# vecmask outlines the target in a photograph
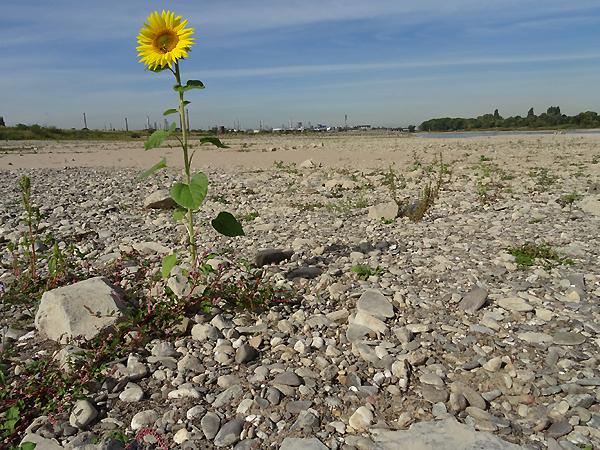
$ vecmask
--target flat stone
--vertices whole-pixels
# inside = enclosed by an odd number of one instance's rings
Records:
[[[366,327],[375,332],[380,334],[384,334],[388,331],[388,327],[384,322],[377,318],[369,314],[362,312],[358,312],[355,317],[354,324],[359,325]]]
[[[220,428],[221,422],[219,417],[216,413],[210,412],[203,416],[201,420],[201,425],[202,431],[207,439],[213,439],[217,434]]]
[[[214,439],[214,445],[218,447],[225,447],[236,444],[240,439],[240,435],[242,431],[245,420],[243,419],[234,419],[224,424],[221,428],[217,434]]]
[[[552,343],[556,345],[577,345],[581,344],[585,342],[585,336],[579,333],[573,332],[561,332],[555,334],[552,338]]]
[[[384,295],[377,291],[366,291],[362,294],[357,302],[357,311],[373,316],[381,318],[389,318],[394,317],[394,311],[393,306],[389,300]]]
[[[470,387],[459,381],[454,381],[450,386],[451,392],[461,394],[466,398],[470,406],[473,406],[484,410],[487,408],[487,404],[481,395],[476,391]]]
[[[351,343],[369,338],[369,336],[372,331],[371,329],[363,325],[355,324],[357,323],[353,323],[348,325],[346,332],[346,336],[347,340]]]
[[[573,426],[567,422],[556,422],[551,425],[546,431],[547,435],[552,438],[556,439],[563,436],[569,434],[573,430]]]
[[[488,291],[477,286],[476,286],[459,302],[458,308],[463,311],[472,313],[478,310],[484,305],[488,295]]]
[[[297,430],[301,430],[305,432],[315,432],[319,430],[320,424],[320,419],[311,412],[307,410],[304,410],[299,413],[299,415],[297,419],[290,428],[290,432],[293,432]]]
[[[301,381],[297,374],[293,372],[288,371],[282,373],[278,375],[273,379],[271,383],[274,384],[290,386],[299,386],[301,383]]]
[[[526,312],[531,311],[535,308],[533,306],[523,299],[519,297],[509,297],[498,300],[498,305],[503,308],[509,311],[513,311]]]
[[[303,411],[311,407],[312,403],[312,401],[308,400],[301,401],[299,400],[295,401],[294,399],[286,404],[286,412],[288,412],[294,414],[298,414]]]
[[[434,404],[440,402],[444,403],[448,400],[449,396],[448,392],[443,389],[438,388],[433,385],[425,384],[421,387],[421,392],[424,399]]]
[[[522,333],[518,333],[517,336],[520,339],[530,343],[538,343],[553,342],[553,337],[545,333],[535,332],[524,332]]]
[[[298,278],[311,279],[320,276],[323,272],[321,268],[317,267],[303,267],[292,270],[288,274],[288,279]]]
[[[455,450],[524,450],[519,446],[505,441],[498,437],[486,432],[477,432],[472,427],[459,423],[453,417],[441,421],[421,422],[413,424],[407,431],[382,431],[377,435],[375,443],[374,450],[397,450],[401,449],[412,450],[430,450],[434,449]]]
[[[285,260],[290,258],[294,253],[292,249],[287,250],[279,249],[265,249],[257,252],[254,258],[254,263],[257,267],[261,267],[266,265],[277,264]]]
[[[286,437],[281,444],[279,448],[281,450],[329,450],[329,447],[325,446],[321,441],[316,438],[304,439],[298,438],[294,438]]]

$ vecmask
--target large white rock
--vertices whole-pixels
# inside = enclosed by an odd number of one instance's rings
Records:
[[[394,220],[397,216],[399,208],[396,202],[389,202],[371,206],[368,209],[368,215],[369,219],[376,220],[381,220],[382,218],[385,220]]]
[[[58,288],[44,293],[41,299],[40,305],[35,317],[35,325],[42,337],[57,340],[79,335],[83,335],[86,339],[90,339],[105,330],[110,328],[115,324],[123,309],[124,305],[120,299],[121,292],[104,277],[96,277],[72,285]]]
[[[471,427],[457,422],[453,417],[442,421],[422,422],[414,424],[406,431],[382,431],[376,438],[374,450],[429,450],[433,449],[456,450],[522,450],[523,447],[507,442],[496,436],[485,432],[477,432]]]

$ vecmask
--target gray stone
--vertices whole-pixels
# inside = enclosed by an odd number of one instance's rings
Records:
[[[210,324],[212,325],[221,331],[225,329],[234,328],[235,326],[234,322],[231,319],[227,318],[220,314],[218,314],[211,320]]]
[[[240,435],[242,431],[245,420],[243,419],[234,419],[224,424],[221,428],[217,434],[214,439],[214,445],[218,447],[225,447],[236,444],[240,439]]]
[[[394,311],[393,306],[389,300],[384,295],[377,291],[369,290],[362,294],[357,302],[357,311],[365,313],[372,316],[378,317],[389,318],[394,317]]]
[[[587,196],[579,202],[579,206],[583,211],[591,214],[596,216],[600,216],[600,200],[599,200],[593,196]]]
[[[353,323],[348,325],[346,332],[346,336],[347,340],[351,343],[362,340],[369,337],[370,333],[372,333],[371,329],[365,326]]]
[[[254,258],[254,263],[257,267],[261,267],[266,265],[277,264],[286,259],[288,259],[294,254],[293,250],[271,249],[265,249],[257,252]]]
[[[373,421],[374,417],[373,413],[370,409],[365,406],[361,406],[355,411],[349,419],[349,425],[356,430],[361,432],[369,429]]]
[[[451,409],[455,411],[461,411],[465,410],[468,404],[467,400],[464,395],[457,393],[451,393],[449,398],[450,404]]]
[[[243,364],[247,363],[256,357],[258,352],[255,348],[245,342],[243,345],[239,347],[236,351],[235,358],[235,362],[238,364]]]
[[[185,370],[196,372],[202,372],[205,368],[199,358],[195,357],[190,354],[186,354],[183,358],[178,361],[177,365],[178,371]]]
[[[499,306],[509,311],[527,312],[534,310],[533,306],[526,301],[522,298],[518,297],[509,297],[498,300],[497,302]]]
[[[476,431],[472,428],[458,422],[453,418],[449,418],[442,421],[422,422],[414,424],[406,431],[383,431],[377,435],[374,450],[430,450],[434,449],[455,450],[524,450],[520,446],[507,442],[489,433]]]
[[[288,274],[288,279],[299,278],[310,279],[315,278],[321,275],[323,271],[320,267],[302,267],[295,269],[291,270]]]
[[[311,412],[307,410],[304,410],[299,413],[298,419],[294,422],[290,428],[290,431],[293,432],[297,430],[301,430],[307,432],[315,432],[319,430],[320,424],[320,419]]]
[[[274,387],[270,387],[267,389],[267,393],[266,397],[269,402],[274,405],[278,405],[280,403],[281,399],[281,391]]]
[[[591,378],[586,378],[580,379],[576,381],[577,384],[583,386],[600,386],[600,377],[589,377]]]
[[[581,333],[571,332],[561,332],[555,334],[552,338],[552,343],[556,345],[577,345],[581,344],[585,341],[585,337]]]
[[[302,401],[298,400],[299,401],[291,401],[287,403],[285,407],[287,413],[288,412],[294,414],[298,414],[303,411],[306,410],[311,407],[312,403],[310,400],[306,400]]]
[[[157,412],[153,410],[144,410],[134,415],[131,422],[130,426],[133,431],[138,430],[149,427],[153,426],[155,421],[159,419],[159,416]]]
[[[173,343],[164,341],[156,344],[152,347],[151,352],[152,355],[160,357],[172,357],[179,358],[183,355],[174,349]]]
[[[64,450],[64,448],[60,445],[53,439],[48,439],[34,433],[27,433],[23,438],[20,444],[21,445],[28,442],[36,444],[36,450]],[[327,449],[327,447],[324,448]]]
[[[150,242],[146,242],[134,243],[132,246],[134,249],[143,254],[159,254],[159,255],[171,253],[172,252],[171,248],[163,246],[162,244],[152,241],[148,241]]]
[[[87,339],[91,339],[101,332],[106,332],[113,327],[125,306],[120,299],[123,294],[104,277],[96,277],[67,286],[44,292],[37,312],[35,316],[35,325],[42,336],[53,340],[57,340],[82,335]]]
[[[148,368],[145,364],[141,363],[136,355],[130,354],[127,360],[127,365],[119,364],[116,365],[121,380],[136,381],[145,377],[148,373]]]
[[[517,336],[520,339],[530,343],[541,343],[550,342],[553,340],[552,336],[545,333],[537,332],[524,332],[522,333],[518,333]]]
[[[451,392],[461,394],[465,397],[468,402],[470,406],[473,406],[485,410],[487,407],[486,403],[482,396],[476,391],[470,387],[459,381],[455,381],[450,385]]]
[[[488,291],[477,286],[475,286],[461,301],[458,307],[460,310],[472,313],[478,310],[484,305],[488,295]]]
[[[98,416],[98,412],[91,403],[86,400],[79,400],[74,406],[71,414],[69,420],[70,425],[74,427],[81,428],[85,427],[91,423]]]
[[[213,439],[217,434],[220,428],[221,422],[219,416],[212,412],[208,412],[210,413],[205,414],[201,421],[201,425],[202,431],[207,439]]]
[[[423,384],[421,388],[421,392],[423,396],[426,400],[434,404],[440,402],[446,402],[449,396],[448,392],[443,389],[438,388],[433,385]]]
[[[398,212],[399,208],[397,202],[389,202],[376,205],[368,207],[368,215],[369,219],[375,220],[379,220],[383,219],[388,221],[393,220],[398,216]]]
[[[144,201],[144,207],[148,209],[168,209],[177,207],[177,203],[172,199],[168,190],[158,190],[148,196]]]
[[[240,326],[235,328],[238,333],[243,334],[257,334],[264,333],[268,331],[268,324],[265,322],[262,323],[257,325],[249,326]]]
[[[399,327],[401,328],[396,328],[393,330],[395,335],[402,344],[406,344],[410,342],[414,339],[414,333],[406,328],[407,327]]]
[[[278,375],[272,380],[272,384],[276,384],[290,386],[299,386],[301,383],[301,381],[297,374],[293,372],[288,371],[282,373]]]
[[[212,404],[213,408],[218,408],[226,404],[230,403],[232,399],[242,398],[243,392],[243,388],[239,385],[233,385],[224,391],[216,397]]]
[[[316,438],[305,439],[295,438],[286,437],[281,444],[279,448],[281,450],[329,450],[329,448]]]
[[[366,327],[375,332],[381,334],[385,334],[388,330],[388,328],[384,322],[376,317],[366,313],[362,312],[358,312],[355,317],[354,324]]]
[[[260,448],[260,443],[262,442],[258,439],[245,439],[241,441],[234,447],[234,449],[232,450],[255,450]]]
[[[134,383],[129,382],[119,396],[119,399],[125,402],[135,403],[140,401],[144,397],[144,393],[141,387]]]
[[[570,433],[573,429],[573,426],[567,422],[556,422],[551,425],[546,431],[548,436],[556,439]]]

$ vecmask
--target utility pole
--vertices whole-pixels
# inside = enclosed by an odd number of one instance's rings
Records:
[[[128,125],[127,118],[125,118],[126,131],[128,131]]]
[[[187,130],[189,133],[190,128],[189,121],[189,109],[186,109],[187,126]]]
[[[86,115],[84,111],[83,115],[84,123],[84,128],[86,128],[87,130],[87,126]]]

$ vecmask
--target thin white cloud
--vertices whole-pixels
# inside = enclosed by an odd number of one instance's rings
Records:
[[[234,78],[272,76],[296,76],[321,73],[340,72],[378,71],[383,70],[408,69],[460,66],[477,66],[517,64],[545,63],[600,59],[600,53],[586,54],[543,55],[514,57],[477,57],[458,59],[451,59],[395,62],[377,63],[305,65],[255,68],[245,68],[225,70],[208,70],[203,72],[203,76],[218,78],[227,77]]]

